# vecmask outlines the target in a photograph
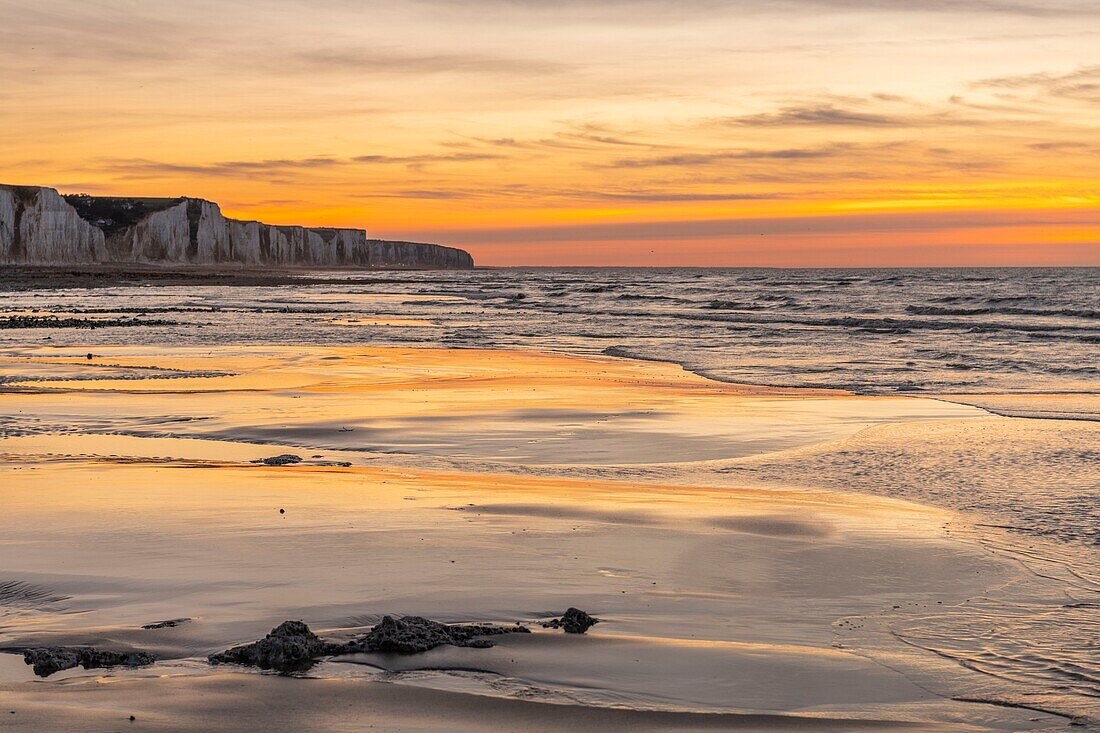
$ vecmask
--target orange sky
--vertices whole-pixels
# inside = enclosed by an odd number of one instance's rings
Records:
[[[1100,264],[1100,6],[1093,0],[681,0],[675,4],[653,0],[502,0],[365,2],[361,0],[143,0],[4,2],[0,34],[0,182],[51,185],[65,192],[204,197],[220,202],[228,215],[272,222],[366,227],[374,236],[449,243],[468,248],[479,264],[779,265],[786,266]]]

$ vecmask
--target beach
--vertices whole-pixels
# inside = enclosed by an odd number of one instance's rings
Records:
[[[1100,0],[611,0],[355,0],[0,0],[0,110],[6,147],[0,158],[0,733],[614,733],[739,732],[1100,733],[1100,43]]]
[[[577,730],[598,725],[614,730],[1053,730],[1088,712],[1079,701],[977,673],[929,649],[981,599],[987,619],[1017,603],[1066,605],[1064,584],[1043,579],[1047,554],[1031,563],[991,541],[1007,530],[975,530],[973,519],[916,497],[860,490],[884,464],[873,457],[947,430],[1010,431],[1013,420],[948,401],[712,382],[670,364],[510,350],[276,346],[22,346],[3,349],[3,436],[3,602],[0,643],[7,650],[68,645],[151,652],[158,661],[149,667],[65,671],[38,680],[19,654],[0,655],[5,730],[67,730],[79,724],[142,730],[348,729],[417,730]],[[302,620],[325,639],[346,640],[366,631],[386,614],[423,616],[446,622],[522,623],[534,632],[494,637],[492,649],[441,647],[415,655],[368,653],[334,657],[289,677],[206,663],[206,655],[262,637],[283,620]],[[583,636],[541,627],[573,605],[601,621]],[[1096,440],[1091,422],[1045,421],[1075,429],[1074,440]],[[857,472],[834,457],[858,452],[873,464]],[[274,467],[254,462],[288,452],[302,462]]]

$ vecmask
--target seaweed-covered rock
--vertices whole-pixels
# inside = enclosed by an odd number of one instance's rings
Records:
[[[253,463],[261,463],[268,466],[281,466],[302,463],[302,458],[293,454],[282,454],[277,456],[254,460]]]
[[[232,663],[286,672],[308,669],[318,657],[339,653],[343,648],[339,645],[325,642],[313,633],[306,624],[300,621],[286,621],[275,628],[263,639],[249,644],[237,646],[207,657],[212,664]]]
[[[107,327],[129,327],[177,325],[176,321],[157,319],[123,317],[113,318],[103,318],[59,317],[55,315],[15,315],[0,318],[0,329],[43,329],[47,328],[56,329],[68,328],[75,329],[93,329]],[[87,356],[92,359],[92,354]]]
[[[82,649],[79,655],[81,666],[86,669],[121,666],[132,667],[147,666],[157,660],[152,654],[145,652],[118,652],[93,649]]]
[[[168,628],[174,628],[191,621],[191,618],[177,618],[146,624],[141,627],[144,630],[152,630]]]
[[[416,616],[397,617],[386,616],[362,638],[350,642],[347,646],[348,652],[363,651],[409,654],[422,652],[444,645],[479,648],[491,647],[492,643],[483,637],[511,633],[529,633],[529,629],[519,625],[507,626],[484,624],[447,624]]]
[[[560,628],[567,633],[582,634],[586,632],[589,628],[599,622],[599,619],[592,616],[584,611],[571,606],[563,615],[560,619],[554,619],[542,625],[546,628]]]
[[[46,677],[56,672],[76,667],[79,663],[78,650],[72,648],[55,647],[31,649],[24,651],[24,660],[26,664],[33,665],[33,670],[36,675]]]
[[[87,669],[122,666],[135,667],[152,664],[155,660],[154,656],[145,652],[120,652],[78,647],[50,647],[24,650],[24,663],[33,666],[34,673],[44,678],[56,672],[80,666]]]

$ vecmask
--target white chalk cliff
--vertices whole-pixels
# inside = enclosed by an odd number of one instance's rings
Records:
[[[463,250],[440,245],[368,239],[365,230],[271,225],[259,222],[227,219],[214,202],[194,198],[150,199],[79,196],[63,196],[51,188],[0,185],[0,263],[13,265],[128,264],[179,266],[235,265],[246,266],[402,268],[466,269],[474,266],[471,256]]]

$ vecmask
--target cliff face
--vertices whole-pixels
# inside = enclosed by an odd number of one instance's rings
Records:
[[[105,254],[105,237],[102,231],[80,217],[54,189],[31,187],[0,186],[0,262],[43,264],[99,261]]]
[[[465,269],[473,267],[472,257],[463,250],[438,245],[368,239],[364,230],[269,225],[260,222],[226,219],[216,203],[194,198],[162,199],[134,199],[82,196],[60,196],[54,189],[0,185],[0,263],[38,265],[102,264],[137,264],[174,266],[211,265],[313,267],[414,268]]]

